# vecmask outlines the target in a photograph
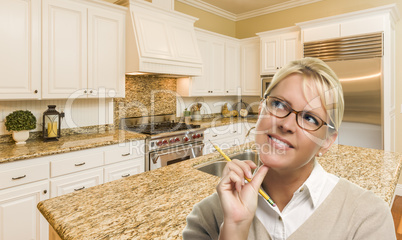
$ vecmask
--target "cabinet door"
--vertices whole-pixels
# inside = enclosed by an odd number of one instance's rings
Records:
[[[43,72],[42,87],[43,91],[42,98],[68,98],[74,93],[75,97],[86,96],[84,92],[87,87],[87,8],[72,1],[54,0],[43,0],[42,17],[42,39],[43,43],[42,56],[42,74]]]
[[[240,44],[237,43],[227,42],[225,48],[225,95],[236,95],[238,94],[238,90],[240,87]]]
[[[201,76],[196,77],[192,77],[191,82],[191,86],[190,95],[193,96],[205,96],[209,95],[210,91],[209,89],[210,69],[211,60],[210,55],[210,46],[211,48],[210,42],[206,39],[202,38],[198,38],[197,40],[199,48],[201,52],[201,55],[203,63],[203,75]]]
[[[225,46],[224,41],[214,40],[211,43],[211,64],[209,65],[210,69],[210,77],[209,81],[210,89],[211,92],[210,95],[224,95],[225,79]]]
[[[88,11],[88,87],[90,92],[98,94],[89,94],[88,97],[124,97],[125,87],[125,60],[124,58],[125,18],[124,14],[120,14],[114,12],[96,8],[90,8]]]
[[[259,64],[260,58],[260,51],[258,38],[256,41],[252,41],[243,43],[241,49],[242,49],[241,54],[241,67],[242,71],[241,76],[242,96],[243,95],[261,96],[261,84]]]
[[[262,56],[261,57],[261,74],[271,74],[276,72],[280,67],[280,61],[281,51],[280,44],[281,44],[279,35],[278,37],[267,38],[263,38],[261,41],[261,52]]]
[[[2,0],[0,3],[0,68],[1,75],[0,82],[0,99],[36,99],[40,98],[41,71],[41,63],[40,12],[40,0]]]
[[[30,184],[29,184],[0,191],[0,240],[16,240],[20,239],[23,240],[27,239],[36,240],[44,240],[48,239],[48,224],[37,208],[39,202],[49,198],[49,185],[48,180]]]
[[[113,181],[116,180],[134,175],[144,172],[144,165],[145,163],[144,158],[139,158],[130,160],[124,162],[111,165],[104,168],[104,176],[105,182]]]
[[[299,32],[297,32],[293,33],[283,34],[280,39],[281,43],[281,53],[280,51],[281,58],[280,69],[284,66],[289,62],[297,59],[300,58],[301,54],[300,41]]]
[[[90,170],[80,173],[75,174],[71,174],[64,176],[50,179],[51,189],[51,197],[55,197],[60,196],[64,194],[71,193],[71,192],[83,190],[90,187],[96,186],[103,183],[103,170],[101,167],[100,169]]]
[[[199,63],[200,56],[200,52],[198,51],[197,40],[196,36],[193,29],[194,29],[193,23],[187,22],[182,22],[180,23],[172,23],[170,30],[174,39],[172,41],[174,44],[176,56],[175,56],[178,61],[185,61],[190,62]]]
[[[303,30],[303,42],[311,42],[325,40],[333,38],[337,38],[340,37],[340,24],[328,24],[330,25],[320,26],[314,27]]]

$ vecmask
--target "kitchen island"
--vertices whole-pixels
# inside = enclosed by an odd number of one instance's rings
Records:
[[[219,181],[218,177],[199,171],[195,167],[222,158],[217,152],[208,155],[192,159],[158,169],[111,182],[73,193],[43,201],[38,204],[38,208],[62,239],[182,239],[181,234],[186,224],[186,216],[191,212],[193,205],[215,192],[215,187]],[[337,145],[332,145],[331,150],[318,160],[327,171],[344,178],[372,191],[391,205],[396,186],[401,169],[402,154],[386,152],[379,150]],[[253,146],[251,144],[232,148],[224,151],[228,154],[236,153]]]

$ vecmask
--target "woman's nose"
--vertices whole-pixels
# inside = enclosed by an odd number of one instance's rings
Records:
[[[297,127],[297,118],[296,114],[292,112],[288,116],[284,118],[278,119],[277,124],[280,129],[284,132],[295,132]]]

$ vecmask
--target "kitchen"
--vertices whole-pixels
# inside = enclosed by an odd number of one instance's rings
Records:
[[[294,27],[296,23],[300,23],[329,16],[334,16],[367,9],[385,6],[394,3],[401,4],[396,1],[389,1],[380,3],[363,1],[355,6],[348,2],[330,1],[322,1],[242,20],[229,20],[212,13],[201,10],[185,3],[187,1],[174,1],[174,9],[185,14],[191,15],[199,18],[195,23],[197,33],[204,35],[214,35],[213,33],[202,31],[206,30],[222,34],[217,37],[222,42],[234,45],[240,44],[252,60],[241,63],[241,59],[238,59],[240,66],[233,71],[223,72],[224,66],[217,72],[212,73],[217,78],[232,74],[241,82],[248,76],[242,76],[246,71],[236,72],[245,66],[256,80],[256,84],[247,84],[243,87],[247,93],[239,96],[236,91],[227,87],[213,86],[209,90],[207,84],[198,84],[193,90],[206,91],[203,95],[189,91],[191,87],[187,87],[187,97],[183,89],[177,89],[185,84],[196,83],[198,79],[192,81],[181,76],[179,78],[170,76],[136,76],[128,75],[124,78],[124,73],[129,71],[127,67],[123,72],[115,70],[125,65],[117,64],[115,59],[120,59],[120,63],[125,61],[122,55],[115,55],[106,62],[96,62],[96,55],[91,54],[81,57],[73,56],[57,63],[58,58],[52,59],[51,48],[47,49],[43,47],[52,44],[45,42],[53,40],[45,37],[47,33],[42,32],[42,61],[42,84],[41,92],[42,100],[11,100],[22,98],[3,86],[1,106],[2,112],[1,124],[4,124],[4,118],[11,112],[20,108],[32,110],[37,119],[41,119],[44,112],[50,104],[56,105],[59,111],[66,113],[61,123],[62,135],[59,141],[64,141],[64,148],[58,147],[56,143],[38,143],[34,151],[29,144],[21,147],[9,155],[9,159],[21,160],[28,153],[35,152],[34,157],[46,156],[45,150],[53,150],[52,154],[84,149],[83,155],[96,155],[97,151],[91,151],[93,147],[104,147],[104,156],[112,155],[120,149],[107,149],[107,144],[118,144],[122,138],[139,140],[134,143],[139,144],[142,136],[121,131],[111,134],[109,130],[114,128],[121,118],[128,117],[140,117],[144,111],[150,115],[175,115],[181,117],[185,107],[191,108],[190,104],[197,102],[205,102],[202,114],[206,115],[219,116],[223,103],[235,104],[242,100],[256,107],[253,103],[259,101],[261,92],[259,60],[259,39],[255,34],[272,30],[290,27]],[[119,81],[109,88],[115,90],[104,92],[115,98],[99,98],[91,96],[90,91],[92,87],[87,79],[88,72],[88,79],[101,79],[111,73],[116,74]],[[400,152],[399,130],[400,115],[395,112],[400,107],[394,107],[393,118],[395,129],[388,130],[390,143],[384,142],[385,149]],[[234,125],[233,129],[225,128],[222,132],[237,131],[238,135],[238,143],[244,143],[245,130],[250,128],[253,123],[253,118],[247,118],[248,127],[242,120],[237,126],[237,119],[223,119],[217,116],[216,124],[225,125],[223,121],[228,121]],[[399,69],[391,70],[384,69],[384,73],[397,79],[401,74]],[[387,104],[391,106],[398,106],[402,103],[398,95],[389,92],[394,102]],[[12,141],[9,133],[1,126],[0,133],[4,142]],[[96,47],[89,34],[83,46],[91,46],[95,48],[90,51],[96,53]],[[58,183],[65,174],[50,176],[50,185]],[[91,139],[80,139],[77,133],[93,134],[97,137]],[[394,25],[396,40],[400,35],[400,24],[397,20]],[[65,93],[69,95],[75,92],[78,98],[73,101],[66,101]],[[72,71],[64,72],[56,72],[63,65],[68,66],[72,65]],[[395,60],[394,64],[398,66],[400,50],[396,44]],[[62,83],[76,80],[73,90]],[[50,83],[51,74],[55,74],[61,82]],[[173,93],[177,91],[183,96],[183,100],[177,100]],[[37,59],[41,49],[33,48],[35,55],[30,56]],[[83,59],[105,65],[87,65]],[[113,70],[106,69],[104,75],[98,70],[113,65]],[[397,92],[400,87],[398,81],[394,81],[395,86],[391,88]],[[50,17],[55,13],[43,10],[42,14]],[[42,159],[44,165],[48,161],[61,161],[65,159],[61,158],[54,160]],[[98,32],[105,37],[111,37],[110,32]],[[126,38],[111,38],[116,44]],[[56,31],[55,35],[62,39],[67,37]],[[113,162],[113,156],[108,164],[123,164],[123,162]],[[2,59],[3,65],[8,66],[9,59]],[[38,125],[33,134],[42,130],[42,126]],[[106,171],[115,166],[107,165],[102,170]],[[116,12],[126,12],[121,8],[116,6]],[[27,161],[14,161],[22,167],[23,162]],[[232,92],[229,94],[222,93],[222,89]],[[160,90],[152,97],[152,90]],[[4,190],[5,194],[11,191],[9,187]],[[328,10],[316,12],[315,8]],[[31,44],[41,44],[38,39]],[[40,22],[40,16],[32,15]],[[28,98],[38,99],[34,94]],[[128,27],[126,24],[126,34],[130,32]],[[78,66],[78,63],[84,64],[85,68]],[[286,16],[295,16],[295,19],[290,19]],[[145,169],[145,163],[138,168]],[[34,93],[35,85],[31,84],[32,89]],[[117,35],[122,33],[113,29]],[[135,154],[134,160],[141,156]],[[43,1],[42,4],[48,3],[53,1]],[[149,172],[141,177],[150,176]],[[83,87],[83,78],[87,87]],[[215,178],[211,178],[211,182],[217,181]],[[31,66],[37,71],[38,66]],[[67,138],[74,139],[67,143]],[[117,19],[123,20],[115,13]],[[98,183],[107,182],[100,179]],[[223,143],[228,140],[219,139]],[[304,12],[312,13],[305,16]],[[112,26],[105,23],[104,27]],[[204,46],[209,46],[206,40]],[[7,42],[1,45],[11,45]],[[120,84],[125,81],[125,87]],[[89,20],[87,28],[91,26]],[[55,101],[51,98],[60,98]],[[212,126],[207,124],[206,129]],[[123,53],[128,54],[128,49]],[[94,24],[102,24],[101,21]],[[72,34],[71,31],[64,34]],[[102,40],[96,43],[102,44]],[[199,81],[205,81],[200,77]],[[120,42],[119,46],[125,45]],[[11,74],[14,78],[16,73]],[[201,90],[200,86],[206,88]],[[45,73],[50,73],[46,77]],[[99,125],[100,127],[90,127]],[[99,167],[104,165],[94,165]],[[44,82],[48,83],[45,87]],[[54,196],[51,192],[50,197]],[[271,24],[262,24],[266,22]],[[80,147],[85,144],[84,148]]]

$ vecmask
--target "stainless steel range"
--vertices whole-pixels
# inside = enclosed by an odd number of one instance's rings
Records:
[[[145,146],[146,157],[145,162],[146,170],[152,170],[175,163],[197,157],[202,155],[204,144],[203,142],[205,129],[200,127],[200,125],[187,124],[173,121],[174,116],[170,115],[160,115],[156,116],[152,116],[121,119],[121,128],[130,131],[132,131],[148,135]]]

